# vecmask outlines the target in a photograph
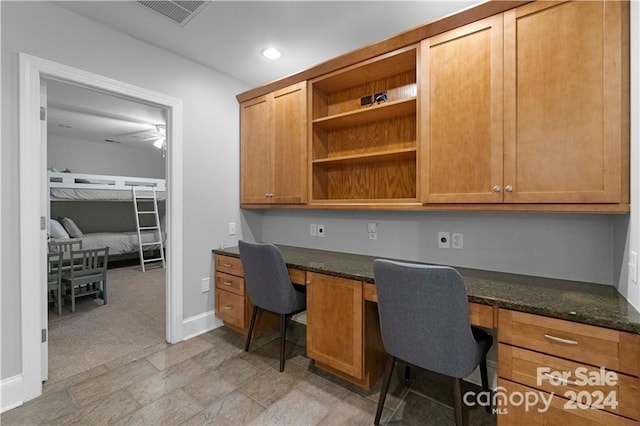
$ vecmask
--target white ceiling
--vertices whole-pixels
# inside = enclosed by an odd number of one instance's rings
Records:
[[[477,1],[213,1],[183,27],[131,1],[56,1],[61,6],[130,35],[227,74],[254,87],[305,69],[339,55],[379,41],[414,27],[478,3]],[[281,49],[282,57],[274,62],[261,55],[263,49],[272,46]]]
[[[159,108],[135,102],[103,93],[56,81],[47,81],[47,104],[48,108],[47,127],[48,135],[94,142],[104,142],[110,140],[141,146],[152,147],[153,142],[159,137],[156,125],[165,125],[165,110]]]

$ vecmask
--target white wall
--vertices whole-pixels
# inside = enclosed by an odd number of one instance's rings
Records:
[[[228,221],[239,221],[238,202],[238,157],[239,137],[238,108],[235,95],[249,88],[245,84],[168,52],[137,40],[63,9],[50,2],[4,2],[0,3],[2,10],[2,147],[2,250],[1,319],[2,335],[1,354],[2,362],[0,378],[11,377],[21,372],[19,260],[18,209],[18,51],[27,53],[182,99],[184,103],[184,315],[188,318],[214,309],[213,293],[200,293],[200,279],[210,276],[212,265],[210,249],[223,244]],[[228,236],[227,245],[236,242]]]
[[[60,171],[68,168],[75,173],[82,173],[157,178],[165,178],[165,160],[162,156],[162,150],[152,147],[143,147],[124,144],[101,142],[94,142],[62,137],[55,135],[48,135],[47,168],[54,167]]]

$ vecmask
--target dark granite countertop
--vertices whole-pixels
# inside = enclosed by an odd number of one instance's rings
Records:
[[[470,302],[491,305],[514,310],[640,334],[640,313],[631,306],[614,286],[489,271],[456,267],[464,278]],[[316,272],[373,283],[373,262],[377,257],[281,245],[278,245],[288,266],[308,271]],[[238,247],[213,250],[213,253],[239,257]]]

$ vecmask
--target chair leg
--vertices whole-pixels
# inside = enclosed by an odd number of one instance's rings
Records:
[[[103,300],[103,304],[106,305],[107,303],[107,281],[106,276],[102,282],[102,288],[101,295]]]
[[[72,282],[71,286],[71,310],[74,314],[75,312],[75,287]]]
[[[381,416],[389,387],[395,364],[396,358],[389,354],[387,360],[384,376],[383,382],[378,403],[376,414],[374,421],[374,425],[379,425]]]
[[[250,325],[247,336],[244,351],[247,352],[249,351],[250,343],[258,311],[258,307],[254,305],[251,318]]]
[[[454,378],[453,388],[454,392],[453,399],[454,397],[454,408],[455,420],[456,426],[461,426],[464,424],[463,419],[462,395],[461,392],[461,379],[457,378]]]
[[[285,352],[286,336],[287,320],[287,316],[283,314],[280,314],[280,319],[281,337],[280,360],[280,367],[279,371],[282,372],[284,371],[285,359]]]
[[[62,315],[62,285],[60,285],[56,291],[56,306],[58,315]]]
[[[488,404],[489,405],[485,406],[485,410],[488,414],[492,414],[492,408],[491,404],[492,400],[492,396],[491,391],[489,387],[488,380],[488,374],[487,369],[486,356],[479,365],[480,369],[482,386],[483,390],[489,394],[489,399]]]
[[[410,381],[411,371],[410,365],[409,364],[405,364],[404,376],[404,380],[406,381]]]

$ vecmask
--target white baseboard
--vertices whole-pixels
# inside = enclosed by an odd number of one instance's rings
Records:
[[[23,404],[23,390],[22,375],[20,374],[4,379],[0,380],[0,398],[1,400],[0,413],[7,411]]]
[[[184,341],[214,329],[223,326],[223,321],[215,317],[215,311],[209,311],[183,320],[183,329]]]

